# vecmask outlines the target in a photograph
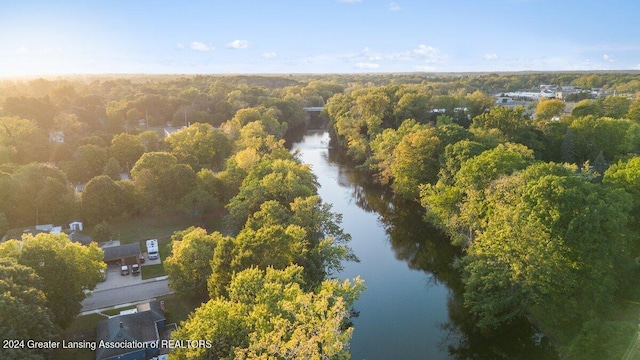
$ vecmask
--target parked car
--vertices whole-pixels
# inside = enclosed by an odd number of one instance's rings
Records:
[[[139,258],[140,263],[145,263],[145,258],[143,254],[144,253],[140,253]]]
[[[132,275],[139,275],[140,273],[140,265],[136,264],[133,264],[132,267]]]
[[[129,267],[126,265],[122,265],[121,268],[121,275],[123,275],[124,276],[129,274]]]

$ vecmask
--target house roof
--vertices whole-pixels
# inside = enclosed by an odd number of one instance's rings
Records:
[[[69,234],[69,239],[74,242],[78,242],[84,245],[86,245],[90,244],[92,240],[91,237],[81,234],[75,231],[74,231]]]
[[[119,260],[126,257],[137,256],[141,253],[140,246],[139,242],[134,242],[134,243],[123,245],[108,247],[103,248],[104,254],[104,261],[107,262]]]
[[[144,343],[159,340],[159,335],[156,323],[165,319],[159,300],[148,303],[150,309],[156,309],[160,311],[146,311],[130,314],[117,316],[98,322],[97,327],[97,338],[99,344],[101,340],[107,343],[130,342],[136,341]],[[110,348],[98,348],[96,351],[96,359],[103,359],[138,351],[138,348],[120,348],[114,346]],[[152,303],[158,303],[157,305]]]

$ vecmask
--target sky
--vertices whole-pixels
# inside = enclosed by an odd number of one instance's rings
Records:
[[[630,0],[587,1],[581,0],[282,0],[252,1],[185,0],[181,1],[119,0],[63,1],[0,0],[0,77],[81,74],[159,74],[336,73],[445,72],[614,70],[640,70],[640,28],[637,17],[640,12],[640,1]]]

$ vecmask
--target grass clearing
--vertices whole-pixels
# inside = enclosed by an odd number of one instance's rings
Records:
[[[166,312],[165,312],[167,324],[172,323],[176,323],[179,325],[182,321],[186,320],[191,312],[201,305],[201,303],[188,300],[173,294],[163,296],[159,297],[158,296],[158,300],[164,301],[165,305]]]
[[[167,275],[162,264],[156,264],[154,265],[146,265],[141,267],[142,279],[143,280],[163,276]]]
[[[109,225],[114,239],[119,239],[122,245],[139,241],[143,244],[145,240],[154,238],[160,241],[169,238],[175,231],[184,229],[193,225],[196,220],[194,217],[181,214],[164,214],[155,216],[151,215],[142,217],[136,217],[113,221]]]
[[[70,333],[82,330],[92,329],[96,327],[98,322],[107,318],[103,315],[96,313],[87,315],[77,316],[75,319],[65,331],[65,333]]]

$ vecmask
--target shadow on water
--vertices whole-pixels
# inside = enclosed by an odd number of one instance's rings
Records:
[[[557,353],[546,337],[539,333],[533,325],[524,318],[491,330],[478,328],[474,317],[463,305],[464,290],[459,272],[453,266],[455,260],[463,255],[460,248],[452,246],[446,234],[423,220],[424,209],[417,203],[396,198],[389,189],[377,186],[371,182],[371,177],[361,172],[357,172],[334,151],[329,151],[326,161],[340,165],[338,175],[336,180],[341,187],[350,189],[352,202],[366,212],[378,214],[380,223],[384,228],[396,259],[404,261],[410,269],[421,271],[431,275],[431,281],[437,284],[442,284],[450,290],[447,299],[448,321],[438,324],[444,335],[439,342],[441,358],[466,359],[559,359]]]

